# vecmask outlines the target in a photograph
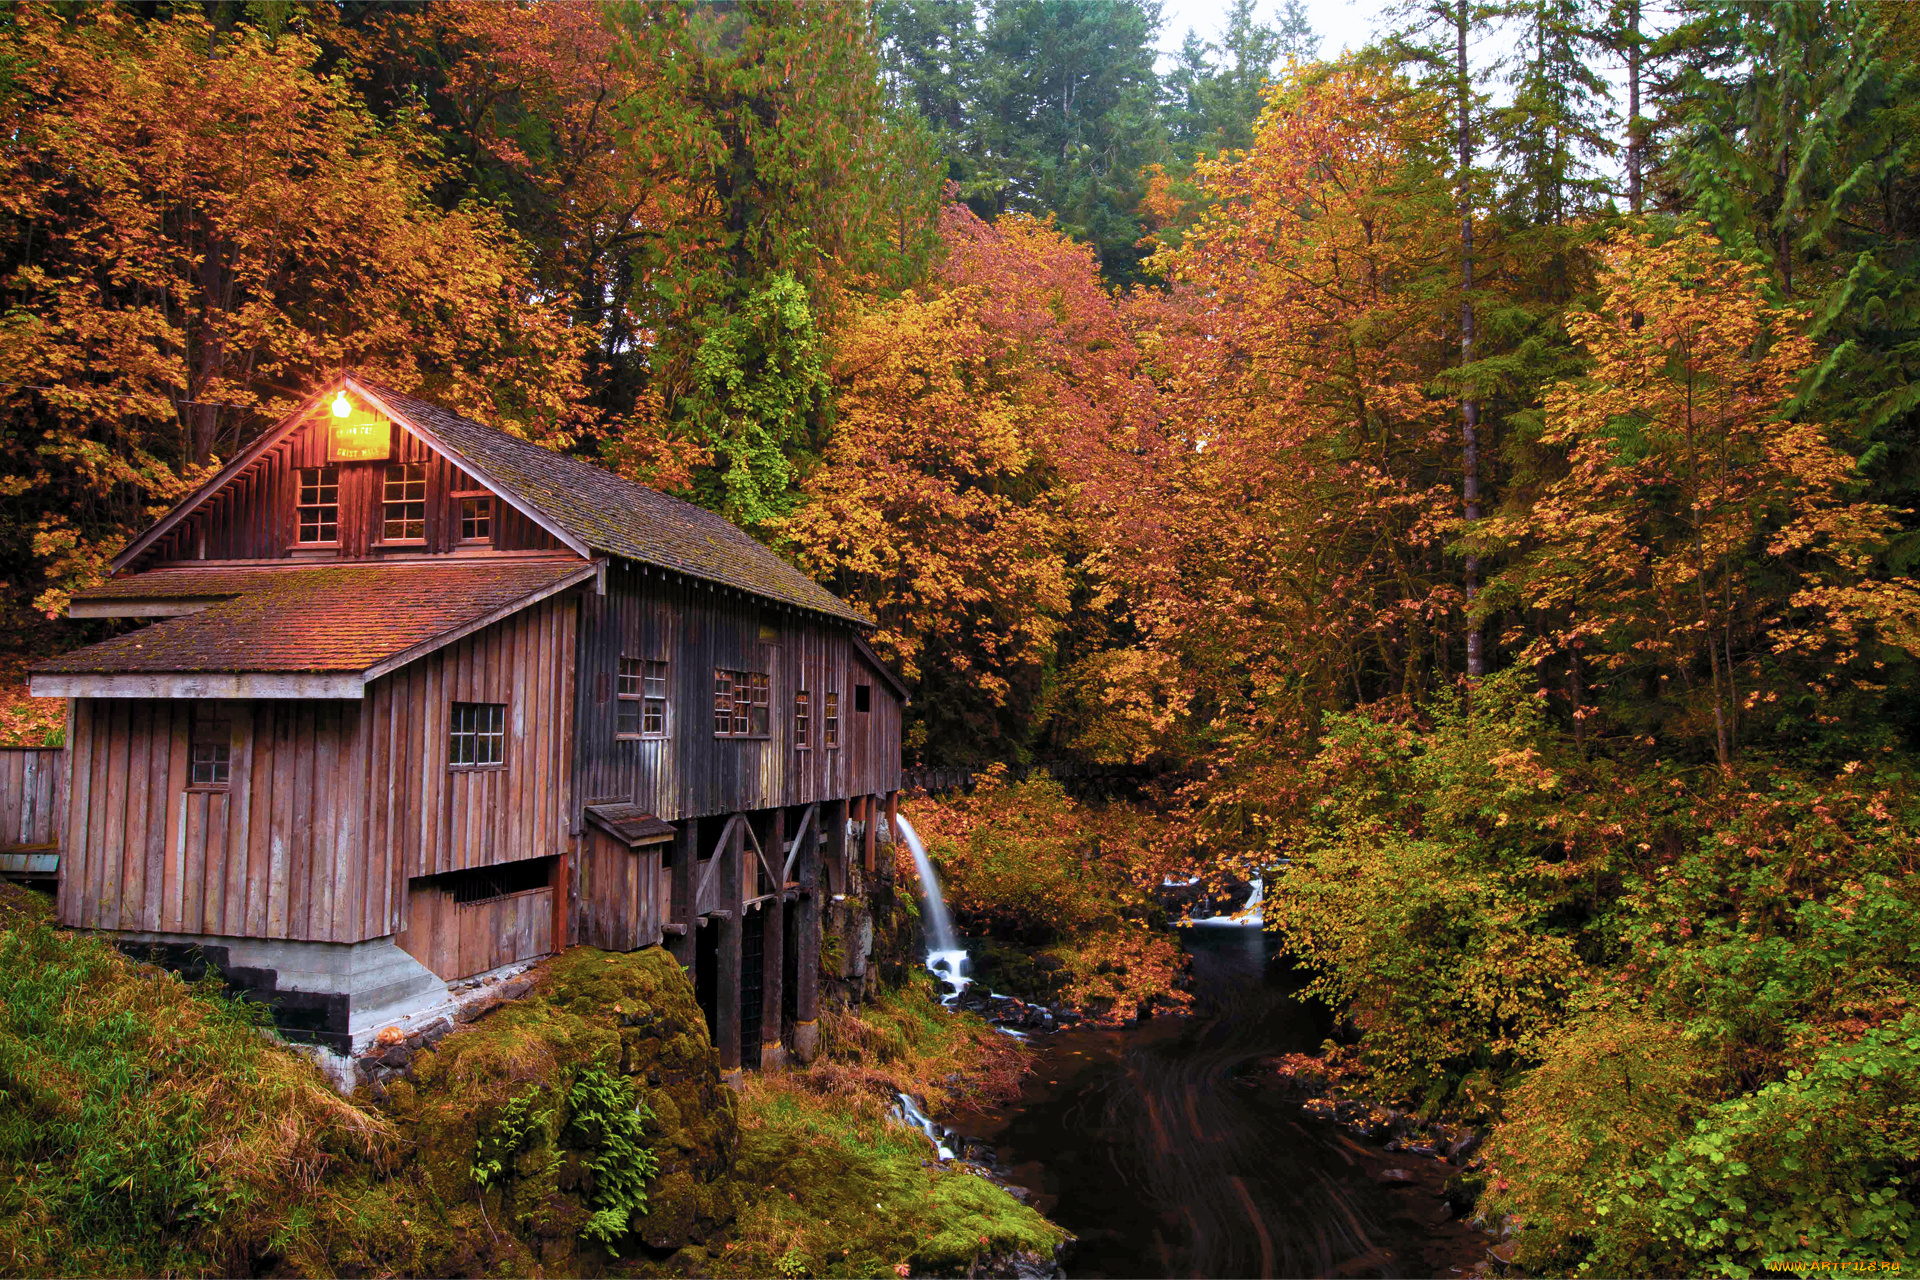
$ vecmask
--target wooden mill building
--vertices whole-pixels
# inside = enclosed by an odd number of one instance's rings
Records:
[[[70,783],[57,918],[177,957],[201,955],[275,1004],[282,1025],[343,1051],[397,1017],[447,999],[446,983],[576,944],[624,950],[665,943],[693,972],[726,1068],[812,1051],[822,907],[864,859],[900,783],[901,686],[867,644],[865,618],[724,519],[573,458],[351,376],[327,387],[129,545],[103,585],[75,596],[70,616],[152,621],[34,668],[33,693],[69,698]]]

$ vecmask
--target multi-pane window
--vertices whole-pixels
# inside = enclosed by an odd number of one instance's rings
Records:
[[[794,746],[798,749],[806,749],[810,747],[811,714],[810,695],[808,691],[802,690],[796,693],[794,709]]]
[[[331,544],[338,542],[338,468],[334,466],[299,468],[297,543],[302,544]]]
[[[837,692],[828,691],[824,694],[823,717],[823,743],[828,748],[837,748],[839,744],[839,709]]]
[[[504,765],[505,704],[456,702],[452,704],[450,720],[449,764],[457,768],[495,767]]]
[[[490,540],[492,531],[493,501],[491,496],[461,497],[460,502],[460,540],[464,542],[480,542]]]
[[[663,737],[666,733],[668,682],[668,664],[664,661],[636,659],[622,657],[619,662],[616,720],[616,734],[623,737]]]
[[[400,463],[387,465],[384,479],[382,541],[425,541],[426,467],[424,463]]]
[[[222,702],[194,703],[190,715],[190,785],[197,788],[224,788],[229,785],[232,728],[229,712]]]
[[[768,674],[715,669],[714,730],[716,736],[741,737],[765,737],[769,734],[770,714],[769,698],[770,688]]]

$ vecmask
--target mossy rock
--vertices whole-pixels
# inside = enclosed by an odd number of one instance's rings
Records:
[[[644,1133],[660,1167],[647,1187],[647,1209],[629,1220],[629,1234],[658,1250],[676,1250],[724,1226],[736,1212],[730,1175],[738,1138],[733,1093],[721,1084],[715,1052],[685,971],[660,947],[622,954],[577,947],[543,964],[528,995],[495,1009],[417,1057],[408,1080],[389,1086],[389,1110],[414,1152],[414,1165],[439,1203],[483,1203],[490,1220],[528,1237],[544,1266],[553,1267],[592,1216],[593,1175],[581,1153],[569,1148],[567,1096],[580,1072],[593,1064],[626,1079],[651,1115]],[[484,1138],[502,1166],[482,1195],[474,1167]]]

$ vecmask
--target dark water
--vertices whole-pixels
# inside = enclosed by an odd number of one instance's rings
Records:
[[[1449,1170],[1435,1161],[1384,1153],[1303,1112],[1259,1060],[1281,1053],[1314,1051],[1327,1033],[1323,1014],[1292,996],[1293,983],[1269,978],[1267,943],[1258,929],[1214,928],[1189,931],[1197,1004],[1195,1017],[1153,1019],[1135,1028],[1065,1032],[1049,1039],[1024,1097],[1007,1110],[953,1117],[954,1128],[994,1144],[1012,1179],[1035,1193],[1034,1205],[1080,1238],[1066,1269],[1072,1277],[1453,1276],[1485,1257],[1485,1238],[1450,1217],[1438,1193]],[[1411,1184],[1383,1183],[1378,1175],[1392,1167],[1414,1175]]]

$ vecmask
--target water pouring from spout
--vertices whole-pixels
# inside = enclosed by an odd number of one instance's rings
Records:
[[[944,1000],[949,1003],[958,998],[968,984],[966,951],[959,945],[936,872],[916,831],[904,816],[896,816],[899,831],[913,855],[925,905],[924,917],[929,947],[926,963],[928,968],[952,988]]]

